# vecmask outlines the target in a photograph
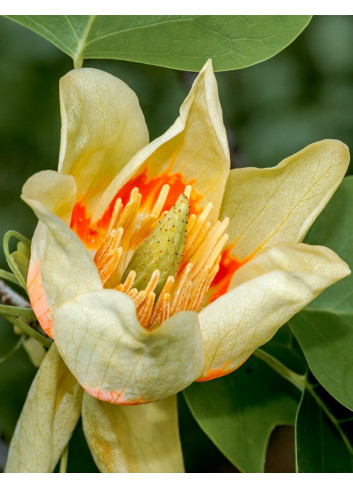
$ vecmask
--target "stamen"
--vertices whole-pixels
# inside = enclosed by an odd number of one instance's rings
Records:
[[[95,254],[94,261],[98,269],[103,285],[106,286],[118,267],[123,253],[123,251],[120,245],[124,232],[123,228],[116,229],[112,230],[110,234],[106,236],[102,244]]]
[[[188,247],[187,251],[184,253],[183,258],[183,263],[186,263],[194,254],[199,248],[202,242],[204,242],[205,238],[207,235],[211,226],[211,224],[208,220],[202,227],[194,238],[193,244],[192,245]],[[189,244],[187,238],[186,239],[186,244]]]
[[[117,269],[123,252],[122,248],[118,248],[114,254],[108,255],[106,256],[109,256],[109,260],[102,266],[99,273],[104,287],[106,287],[110,279],[114,273]]]
[[[152,275],[145,289],[145,291],[147,294],[154,291],[155,288],[158,282],[160,275],[160,274],[159,270],[155,270],[152,274]]]
[[[148,216],[142,223],[140,228],[135,231],[131,237],[130,246],[132,249],[136,249],[151,233],[156,225],[158,221],[158,217],[154,216]]]
[[[138,188],[134,188],[130,195],[130,199],[124,210],[118,223],[118,226],[124,227],[124,234],[122,244],[124,250],[128,250],[133,230],[136,217],[141,200],[141,194],[139,194]]]
[[[164,184],[160,192],[156,202],[152,210],[151,215],[154,216],[159,217],[160,215],[169,193],[170,187],[168,184]]]
[[[119,285],[115,287],[115,289],[126,293],[129,293],[131,289],[133,284],[136,277],[136,272],[132,270],[128,275],[124,283]]]
[[[191,280],[188,280],[185,285],[185,287],[182,291],[181,299],[179,307],[179,311],[183,311],[187,310],[188,305],[193,284]]]
[[[146,297],[146,292],[143,290],[139,292],[138,293],[134,299],[137,307],[141,304],[142,304]]]
[[[228,217],[212,225],[208,219],[214,205],[209,202],[198,216],[196,212],[187,216],[188,208],[179,217],[180,209],[174,205],[172,210],[163,210],[171,188],[167,183],[161,189],[150,214],[146,216],[140,208],[142,198],[137,186],[131,191],[128,203],[124,207],[120,198],[116,200],[106,235],[94,258],[104,287],[113,287],[117,290],[126,294],[134,300],[138,319],[143,327],[150,329],[156,328],[172,315],[185,310],[199,311],[209,298],[207,293],[219,269],[219,263],[229,236],[224,233],[229,223]],[[192,185],[187,185],[178,200],[183,199],[190,199],[192,192]],[[178,253],[180,257],[175,267],[170,265]],[[179,248],[176,247],[176,236],[182,237]],[[181,234],[179,227],[181,221],[184,230]],[[146,280],[141,278],[149,270]],[[138,256],[136,250],[140,250]]]
[[[222,222],[218,221],[216,223],[210,231],[207,237],[199,248],[192,257],[192,261],[195,266],[193,271],[194,277],[198,273],[205,264],[217,243],[219,238],[222,236],[229,223],[229,219],[225,218]]]
[[[150,318],[153,310],[155,298],[156,297],[154,293],[150,292],[147,296],[145,301],[142,306],[140,305],[137,311],[137,316],[139,320],[143,327],[147,328],[149,324]]]
[[[190,214],[188,218],[188,221],[186,233],[186,239],[189,236],[195,224],[197,219],[195,214]]]
[[[197,235],[208,217],[213,207],[212,203],[208,203],[200,215],[197,219],[196,223],[187,238],[187,242],[185,244],[184,252],[186,253],[190,247],[193,243]]]
[[[180,310],[181,304],[185,295],[186,285],[187,284],[189,275],[193,267],[192,263],[188,263],[185,268],[181,275],[180,279],[176,285],[176,289],[171,307],[171,314],[175,314],[176,312]]]
[[[122,202],[120,198],[118,198],[115,203],[112,216],[110,221],[107,233],[108,236],[113,230],[116,226],[121,212],[122,206]]]
[[[185,194],[187,198],[190,199],[192,189],[191,185],[187,185],[185,188],[184,192],[184,196]]]

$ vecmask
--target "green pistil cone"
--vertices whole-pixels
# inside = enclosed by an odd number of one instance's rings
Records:
[[[189,213],[189,199],[182,193],[175,204],[165,216],[161,219],[152,233],[136,250],[122,278],[122,283],[126,280],[128,273],[133,269],[136,273],[136,278],[133,286],[139,290],[143,290],[147,285],[154,270],[158,269],[160,272],[160,277],[155,290],[157,298],[169,276],[175,276],[180,265],[185,240],[187,221],[187,217]]]

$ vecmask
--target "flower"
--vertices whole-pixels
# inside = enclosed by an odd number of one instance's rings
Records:
[[[347,147],[339,141],[325,140],[312,144],[270,169],[247,168],[230,170],[229,150],[211,61],[201,71],[180,110],[180,116],[166,133],[149,144],[146,125],[135,94],[121,81],[106,73],[93,69],[74,70],[62,78],[60,85],[62,129],[58,172],[44,171],[33,176],[24,185],[22,197],[40,219],[33,238],[27,285],[32,306],[44,331],[56,341],[44,360],[32,387],[13,439],[7,470],[13,471],[38,467],[38,463],[28,459],[20,440],[29,438],[40,418],[34,407],[40,400],[48,431],[40,439],[52,438],[50,450],[38,447],[41,470],[52,470],[70,437],[81,411],[82,386],[84,390],[82,412],[84,431],[98,467],[104,471],[181,470],[182,466],[177,430],[175,394],[194,381],[211,380],[235,370],[260,346],[269,340],[278,329],[326,288],[350,273],[348,266],[330,249],[301,243],[310,226],[332,196],[347,170],[349,155]],[[140,425],[146,432],[137,445],[135,434]],[[162,446],[147,457],[152,441]],[[169,436],[169,449],[163,448],[163,436]]]

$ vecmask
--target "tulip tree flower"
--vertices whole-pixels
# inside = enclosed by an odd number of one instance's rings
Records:
[[[13,437],[6,471],[13,472],[53,471],[81,414],[86,438],[99,470],[107,472],[175,472],[183,470],[177,419],[176,394],[193,382],[211,380],[234,371],[260,346],[270,340],[279,328],[329,286],[350,273],[348,266],[330,249],[301,243],[309,228],[334,193],[348,168],[349,151],[339,140],[325,140],[312,144],[269,169],[247,168],[230,170],[230,157],[214,73],[210,60],[201,71],[180,110],[180,116],[166,133],[149,144],[146,124],[135,94],[122,81],[102,71],[87,68],[70,71],[60,82],[62,129],[58,172],[45,170],[31,177],[24,186],[22,197],[40,220],[33,237],[27,285],[31,304],[44,331],[54,340],[35,378]]]

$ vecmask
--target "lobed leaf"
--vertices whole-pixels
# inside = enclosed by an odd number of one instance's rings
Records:
[[[277,425],[294,424],[295,415],[299,400],[297,391],[261,361],[252,357],[238,370],[233,373],[212,381],[193,384],[183,392],[191,412],[202,429],[226,457],[240,470],[244,472],[263,472],[268,441],[272,431]]]
[[[302,349],[310,367],[314,375],[330,394],[349,409],[353,410],[353,364],[352,360],[353,342],[353,276],[350,275],[325,291],[303,311],[298,314],[290,321],[290,325]],[[325,245],[336,252],[353,270],[353,177],[347,177],[311,229],[306,239],[306,243]]]
[[[318,404],[313,398],[309,391],[305,390],[302,397],[297,417],[296,424],[297,467],[298,472],[322,473],[341,472],[353,472],[353,451],[348,439],[342,439],[334,424],[324,412]]]

